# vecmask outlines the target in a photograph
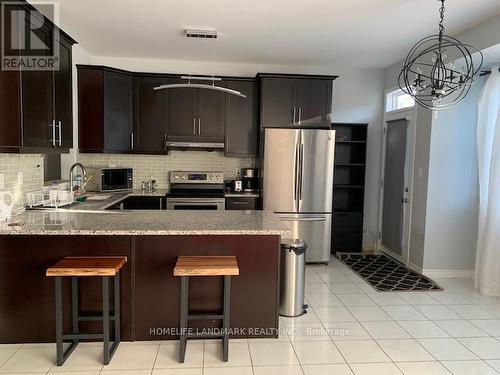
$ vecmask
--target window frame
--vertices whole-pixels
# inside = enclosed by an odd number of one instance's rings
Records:
[[[402,111],[412,110],[416,106],[416,102],[413,98],[413,105],[399,108],[395,106],[397,98],[406,95],[410,95],[405,93],[399,88],[395,88],[388,90],[387,89],[385,93],[384,104],[384,113],[396,113]],[[389,101],[391,103],[391,107],[389,110]]]

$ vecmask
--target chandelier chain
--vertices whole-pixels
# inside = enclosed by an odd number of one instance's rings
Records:
[[[441,7],[439,11],[440,15],[439,32],[439,40],[441,41],[443,37],[445,30],[444,24],[444,20],[445,6],[444,7],[445,0],[440,0],[441,2]]]

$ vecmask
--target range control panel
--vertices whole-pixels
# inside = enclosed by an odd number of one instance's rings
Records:
[[[189,183],[194,184],[198,183],[209,184],[224,184],[224,176],[223,172],[196,172],[175,171],[170,172],[169,179],[170,184],[181,183]]]

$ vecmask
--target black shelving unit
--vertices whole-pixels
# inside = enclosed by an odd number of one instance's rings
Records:
[[[368,124],[356,123],[332,123],[332,129],[336,130],[333,205],[332,238],[332,254],[339,252],[362,252],[364,195],[365,185],[367,130]]]

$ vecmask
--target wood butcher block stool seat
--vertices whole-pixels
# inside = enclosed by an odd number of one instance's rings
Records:
[[[231,276],[235,276],[239,275],[239,270],[237,260],[235,256],[178,256],[173,275],[181,278],[180,334],[180,347],[179,360],[182,364],[185,358],[186,344],[188,338],[196,337],[201,338],[222,338],[223,342],[223,360],[228,361],[229,328],[230,310],[230,286]],[[189,294],[189,277],[199,277],[216,276],[224,276],[223,311],[222,315],[216,314],[199,314],[197,315],[189,314],[188,300]],[[188,333],[188,320],[206,320],[208,319],[217,319],[222,320],[222,334],[208,334]]]
[[[66,257],[47,269],[46,276],[55,278],[56,342],[57,359],[56,364],[60,367],[76,347],[81,339],[103,339],[103,361],[105,365],[109,363],[120,342],[120,271],[127,261],[127,256],[95,256],[91,257]],[[78,277],[102,277],[102,304],[103,308],[102,315],[80,315],[79,309],[78,282]],[[62,277],[71,277],[71,286],[72,334],[63,334],[63,316]],[[79,333],[79,325],[80,321],[102,321],[102,333],[88,334]],[[110,316],[109,301],[110,297],[109,288],[109,277],[114,277],[114,313]],[[114,320],[114,341],[110,348],[110,320]],[[64,341],[71,341],[70,345],[64,352],[63,345]]]

